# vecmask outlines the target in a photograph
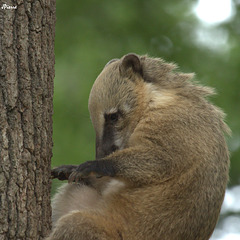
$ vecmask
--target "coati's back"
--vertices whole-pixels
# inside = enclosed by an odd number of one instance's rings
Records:
[[[209,239],[217,222],[228,179],[229,160],[228,151],[224,137],[224,133],[229,131],[223,120],[224,115],[222,111],[207,101],[205,97],[213,93],[212,89],[195,84],[192,80],[193,75],[175,72],[176,65],[166,63],[159,59],[129,54],[118,60],[111,61],[104,69],[95,82],[89,98],[89,108],[92,120],[96,133],[96,143],[97,157],[109,164],[112,171],[101,190],[100,197],[103,204],[100,211],[104,218],[103,222],[110,220],[109,225],[105,228],[113,228],[118,233],[119,239],[143,240],[202,240]],[[113,179],[117,185],[112,184]]]

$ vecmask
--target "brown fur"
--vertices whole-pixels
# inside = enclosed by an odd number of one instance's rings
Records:
[[[228,151],[224,137],[224,132],[230,131],[223,120],[224,115],[222,111],[207,101],[205,97],[214,93],[213,89],[198,85],[192,81],[193,75],[178,73],[174,64],[169,64],[160,59],[130,54],[119,60],[111,61],[104,69],[95,82],[89,98],[89,110],[96,133],[96,137],[101,149],[104,126],[104,114],[113,112],[119,109],[124,113],[114,127],[114,141],[119,149],[100,160],[109,160],[116,171],[113,177],[104,176],[100,179],[92,177],[96,185],[82,187],[75,184],[66,186],[67,196],[61,193],[55,199],[55,211],[63,210],[56,218],[55,226],[49,240],[73,239],[92,239],[163,240],[206,240],[210,238],[218,218],[228,179],[229,160]],[[79,206],[74,206],[75,210],[68,208],[79,199]],[[75,200],[66,200],[73,190]],[[86,196],[88,201],[83,199],[82,194]],[[77,195],[75,190],[70,188],[78,188]],[[102,183],[97,185],[98,180]]]

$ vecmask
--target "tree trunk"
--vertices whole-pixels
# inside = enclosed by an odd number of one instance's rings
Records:
[[[48,235],[51,225],[50,190],[50,162],[52,154],[52,124],[53,102],[54,56],[55,16],[55,0],[26,0],[4,1],[0,0],[0,212],[0,239],[42,239]]]

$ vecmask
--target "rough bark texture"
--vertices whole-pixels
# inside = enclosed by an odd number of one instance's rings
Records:
[[[0,0],[0,212],[0,239],[42,239],[48,235],[51,225],[50,192],[50,161],[52,154],[52,130],[54,59],[55,0],[30,0],[4,1]],[[10,6],[17,6],[16,10],[4,8],[3,4]]]

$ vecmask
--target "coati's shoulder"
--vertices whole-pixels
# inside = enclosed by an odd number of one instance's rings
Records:
[[[143,77],[146,82],[153,83],[158,85],[165,89],[175,89],[178,94],[182,93],[186,95],[193,96],[205,97],[206,96],[215,94],[215,90],[213,88],[207,87],[197,84],[197,82],[193,81],[195,74],[193,73],[183,73],[178,70],[178,66],[173,63],[166,63],[163,59],[159,58],[153,58],[146,55],[140,57],[142,68]]]
[[[195,73],[184,73],[180,72],[179,67],[174,63],[168,63],[161,58],[157,58],[151,57],[147,55],[141,56],[136,55],[140,60],[142,77],[151,90],[151,94],[155,95],[159,100],[158,102],[163,104],[169,102],[168,99],[174,99],[173,96],[182,97],[186,99],[190,102],[196,107],[198,106],[203,107],[205,111],[209,111],[209,113],[215,117],[220,120],[221,129],[228,134],[232,133],[228,126],[224,123],[225,113],[219,108],[212,104],[208,99],[208,97],[216,94],[215,89],[210,87],[204,86],[197,81],[195,77]],[[179,97],[174,100],[178,101]]]

